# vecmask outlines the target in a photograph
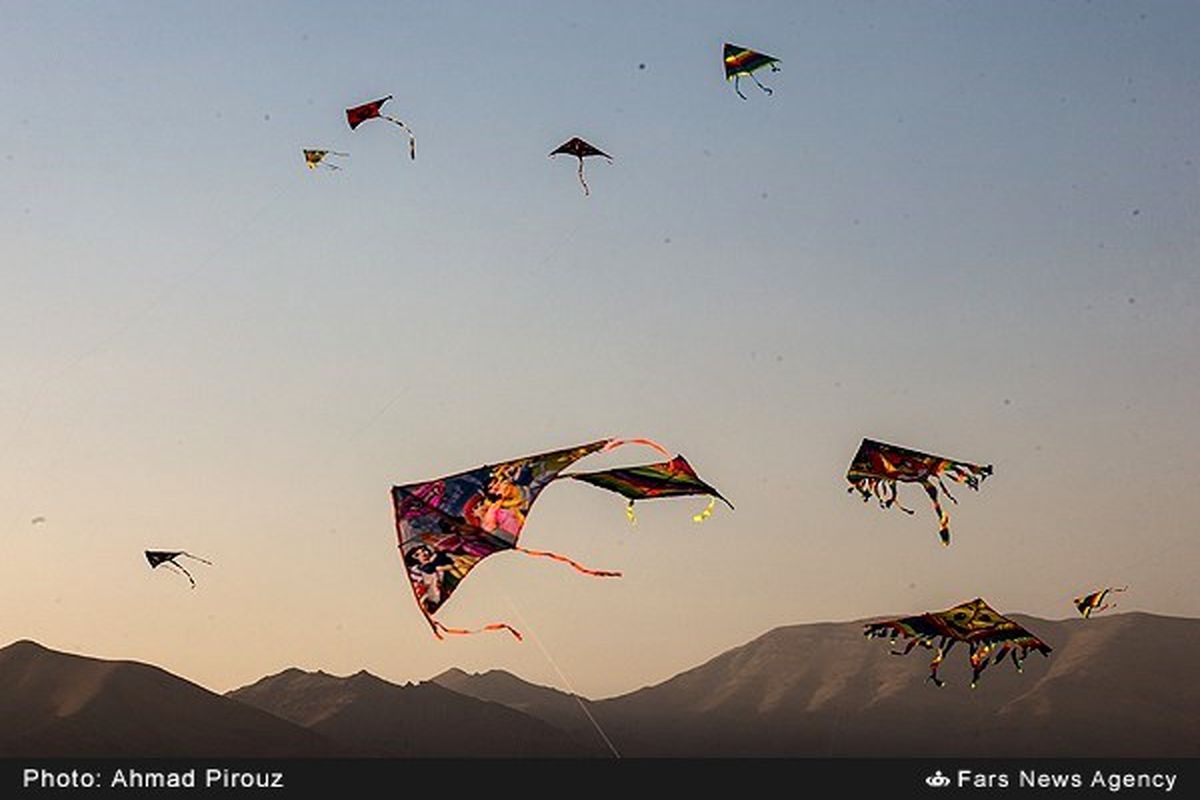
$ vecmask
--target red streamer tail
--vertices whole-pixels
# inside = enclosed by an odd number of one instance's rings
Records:
[[[590,569],[569,558],[553,552],[532,550],[520,547],[515,547],[514,549],[527,555],[548,558],[564,563],[572,567],[579,572],[588,575],[595,577],[622,577],[621,572]]]
[[[439,639],[443,638],[441,634],[462,635],[471,635],[484,632],[499,631],[503,630],[508,632],[518,641],[523,641],[523,636],[519,631],[506,623],[492,623],[476,629],[454,628],[448,627],[437,621],[430,619],[435,634]]]

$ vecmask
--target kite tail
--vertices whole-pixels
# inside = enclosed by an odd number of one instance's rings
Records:
[[[939,500],[937,487],[933,484],[928,482],[923,482],[922,484],[932,503],[939,518],[939,535],[943,545],[947,546],[950,544],[949,515],[942,507]]]
[[[768,95],[773,95],[773,90],[768,87],[764,85],[756,78],[752,72],[749,75],[759,88]],[[774,69],[771,71],[779,71],[778,69]]]
[[[741,99],[745,100],[749,99],[740,91],[740,74],[734,76],[734,81],[735,91]]]
[[[716,499],[715,497],[711,497],[709,502],[705,508],[699,513],[692,517],[693,522],[698,523],[702,523],[711,516],[715,507]]]
[[[595,577],[621,577],[622,573],[613,571],[596,570],[585,567],[569,558],[552,552],[546,551],[529,550],[518,546],[513,548],[515,550],[531,556],[544,557],[552,559],[569,565],[581,573]]]
[[[476,629],[454,628],[450,628],[435,620],[429,619],[435,634],[439,639],[445,638],[441,634],[460,635],[471,635],[486,632],[505,630],[512,634],[517,641],[522,641],[523,637],[521,633],[511,626],[506,623],[492,623]]]
[[[584,168],[583,159],[579,157],[578,174],[579,180],[583,188],[585,195],[586,196],[590,195],[590,190],[586,182],[584,175]]]
[[[192,589],[196,589],[196,583],[191,573],[182,566],[173,561],[165,561],[164,564],[170,568],[174,568],[175,569],[187,577],[190,583]]]
[[[631,527],[636,526],[637,522],[634,507],[634,500],[630,499],[628,502],[625,510],[627,518]]]
[[[621,446],[631,444],[638,444],[647,446],[653,448],[665,457],[670,458],[671,454],[665,447],[653,440],[646,438],[616,438],[609,440],[602,449],[601,452],[607,452]]]
[[[212,565],[212,562],[200,557],[198,557],[186,552],[180,554],[208,565]]]
[[[410,147],[410,158],[415,161],[415,137],[411,129],[400,120],[387,115],[381,115],[383,119],[385,119],[396,124],[405,130],[408,134]]]

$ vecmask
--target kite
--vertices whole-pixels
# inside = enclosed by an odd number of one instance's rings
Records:
[[[145,556],[151,567],[156,568],[163,565],[176,569],[188,578],[193,589],[197,586],[192,575],[176,560],[180,557],[187,557],[205,564],[212,565],[210,561],[183,551],[165,551],[145,550]]]
[[[600,156],[612,163],[612,157],[578,137],[573,137],[550,153],[549,157],[553,157],[559,154],[572,155],[578,158],[578,177],[586,196],[591,194],[584,176],[584,158],[591,156]]]
[[[699,523],[711,516],[718,498],[733,510],[733,505],[714,488],[703,481],[681,454],[670,460],[647,465],[583,473],[574,473],[567,476],[617,493],[628,499],[626,513],[631,523],[635,523],[634,504],[636,500],[653,498],[696,495],[710,495],[710,502],[704,510],[693,516],[693,521]]]
[[[310,170],[314,170],[319,166],[331,170],[339,170],[340,167],[332,163],[325,161],[327,156],[349,157],[348,153],[327,150],[313,149],[303,149],[306,165]]]
[[[902,651],[892,651],[892,655],[907,655],[917,645],[935,650],[927,680],[942,688],[945,682],[938,678],[938,668],[950,650],[959,641],[966,642],[969,648],[969,661],[973,670],[971,687],[975,688],[981,674],[988,665],[999,663],[1006,655],[1010,656],[1018,672],[1022,672],[1022,663],[1031,649],[1047,657],[1052,650],[1046,643],[1014,621],[998,613],[980,597],[944,611],[867,624],[864,633],[867,638],[888,637],[894,646],[899,636],[911,640]]]
[[[1085,619],[1090,617],[1094,613],[1098,613],[1115,606],[1116,602],[1106,604],[1105,600],[1110,593],[1117,593],[1126,591],[1129,586],[1118,588],[1109,587],[1084,596],[1074,598],[1073,602],[1079,612]]]
[[[724,43],[724,56],[725,74],[727,82],[731,77],[734,81],[735,91],[743,100],[748,99],[740,91],[739,83],[742,76],[749,76],[763,92],[769,95],[773,94],[773,90],[762,84],[753,74],[756,70],[769,66],[772,72],[781,71],[777,65],[779,59],[736,45]]]
[[[360,105],[346,110],[347,121],[351,130],[355,129],[364,121],[377,118],[386,120],[399,126],[408,133],[410,146],[410,158],[415,160],[415,138],[413,132],[405,123],[398,119],[382,113],[381,108],[388,101],[392,99],[392,94],[384,98]]]
[[[945,458],[867,439],[863,439],[846,475],[850,485],[849,492],[858,491],[866,503],[872,495],[879,500],[881,507],[888,508],[894,505],[909,514],[915,513],[897,502],[897,481],[920,483],[928,495],[939,518],[939,534],[944,545],[950,544],[949,517],[939,502],[938,487],[953,502],[958,503],[942,481],[947,477],[977,491],[982,480],[993,473],[992,465],[983,466],[950,460]]]
[[[520,641],[521,634],[505,622],[493,623],[476,630],[446,627],[433,616],[446,602],[471,569],[489,555],[506,550],[553,559],[593,577],[620,577],[619,572],[590,569],[558,553],[522,548],[517,542],[533,503],[550,483],[560,478],[571,477],[609,488],[633,499],[700,494],[717,495],[716,490],[699,479],[680,455],[672,460],[676,477],[654,464],[643,478],[627,478],[628,470],[612,470],[589,473],[564,473],[573,463],[589,455],[610,451],[625,444],[644,444],[666,454],[661,445],[645,439],[605,439],[582,445],[484,466],[434,480],[392,487],[392,497],[400,552],[418,606],[436,636],[506,630]]]

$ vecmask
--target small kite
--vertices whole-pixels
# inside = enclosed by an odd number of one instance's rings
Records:
[[[982,480],[993,473],[992,465],[981,466],[966,462],[961,462],[864,438],[845,476],[850,483],[849,492],[858,491],[866,503],[872,495],[879,500],[881,507],[888,508],[894,505],[909,514],[915,513],[897,502],[897,481],[920,483],[928,495],[939,518],[939,534],[944,545],[950,544],[949,517],[939,502],[938,487],[953,502],[958,503],[942,481],[946,477],[977,491]]]
[[[350,154],[336,151],[315,149],[304,149],[303,151],[307,168],[312,170],[322,167],[330,170],[340,170],[340,167],[326,160],[327,156],[348,157]]]
[[[1084,596],[1074,598],[1073,602],[1079,612],[1085,619],[1090,617],[1094,613],[1099,613],[1111,607],[1115,607],[1116,603],[1104,603],[1109,594],[1123,592],[1130,588],[1127,586],[1119,588],[1108,587]]]
[[[681,454],[670,460],[647,465],[582,473],[574,473],[567,476],[617,493],[628,499],[626,513],[631,523],[635,523],[634,504],[636,500],[662,497],[708,495],[710,499],[708,506],[693,517],[693,522],[702,522],[711,515],[718,499],[725,503],[732,511],[733,505],[714,488],[703,481]]]
[[[388,101],[392,99],[392,94],[384,98],[360,105],[346,110],[347,123],[352,130],[365,121],[378,118],[386,120],[399,126],[408,133],[410,146],[410,158],[415,160],[415,138],[413,132],[405,123],[398,119],[382,113],[381,108]]]
[[[973,670],[971,687],[975,688],[981,673],[990,664],[999,663],[1006,655],[1010,656],[1018,672],[1022,672],[1022,663],[1031,649],[1047,657],[1052,650],[1047,644],[1015,622],[994,610],[980,597],[944,611],[867,624],[864,633],[868,638],[887,637],[894,646],[898,638],[912,639],[902,651],[892,651],[892,655],[907,655],[918,644],[927,649],[935,649],[927,680],[942,688],[945,682],[938,678],[938,670],[945,657],[958,641],[966,642],[969,648],[969,661]]]
[[[571,155],[578,158],[578,176],[585,194],[589,196],[590,192],[584,176],[584,157],[600,156],[612,163],[612,157],[578,137],[573,137],[551,152],[548,156],[553,157],[559,154]]]
[[[39,515],[35,516],[31,519],[31,525],[45,524],[47,517]]]
[[[558,478],[575,477],[637,499],[695,494],[718,496],[715,489],[699,479],[688,465],[686,477],[680,465],[687,465],[680,455],[670,462],[680,477],[670,487],[668,473],[652,464],[649,476],[631,480],[623,476],[629,469],[572,474],[563,471],[587,455],[610,451],[625,444],[643,444],[667,454],[661,446],[647,439],[605,439],[587,444],[484,466],[434,480],[392,487],[392,496],[399,546],[417,604],[438,639],[443,633],[466,634],[478,631],[447,627],[433,618],[473,567],[489,555],[506,550],[553,559],[593,577],[619,577],[621,573],[590,569],[558,553],[521,548],[517,542],[530,509],[543,489]],[[489,624],[478,630],[506,630],[519,640],[522,635],[505,622]]]
[[[741,93],[739,83],[742,76],[749,76],[763,92],[769,95],[773,94],[773,90],[762,84],[753,73],[757,70],[769,66],[772,72],[780,71],[778,65],[779,59],[764,54],[741,46],[724,43],[724,56],[725,74],[727,82],[731,77],[734,81],[735,91],[743,100],[748,99]]]
[[[163,565],[178,571],[188,578],[193,589],[197,586],[192,574],[176,560],[181,557],[186,557],[211,566],[212,562],[183,551],[165,551],[145,550],[145,556],[151,567],[156,568]]]

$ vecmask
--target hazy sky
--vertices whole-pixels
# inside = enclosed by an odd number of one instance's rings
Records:
[[[983,596],[1000,610],[1069,617],[1075,593],[1128,582],[1123,609],[1199,616],[1200,424],[1200,6],[1192,2],[467,2],[0,2],[0,100],[0,644],[27,637],[59,649],[152,662],[221,692],[289,666],[420,680],[451,666],[504,670],[599,697],[660,680],[781,624],[920,612]],[[389,487],[606,436],[650,436],[678,451],[737,505],[696,527],[694,499],[640,504],[638,527],[627,526],[620,497],[570,481],[545,491],[521,542],[626,574],[622,580],[592,580],[551,562],[503,553],[480,564],[438,616],[450,626],[508,620],[529,635],[522,645],[501,634],[437,642],[416,607],[397,553]],[[845,469],[863,435],[996,466],[979,494],[960,489],[947,550],[921,490],[902,486],[912,518],[846,495]],[[745,102],[722,77],[724,40],[780,57],[771,97],[744,81]],[[382,96],[418,136],[414,163],[403,132],[382,122],[348,130],[343,109]],[[186,549],[215,562],[194,568],[199,586],[144,563],[144,548]],[[577,134],[615,157],[587,163],[591,197],[582,196],[572,160],[545,155]],[[341,172],[307,172],[302,147],[349,151]],[[630,448],[579,467],[653,460],[653,452]]]

